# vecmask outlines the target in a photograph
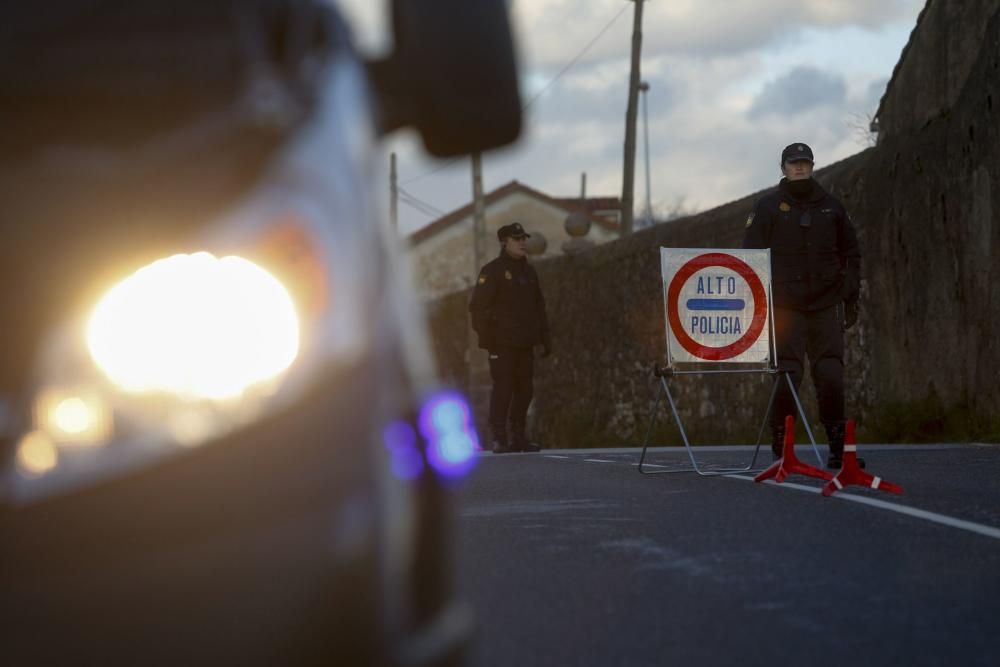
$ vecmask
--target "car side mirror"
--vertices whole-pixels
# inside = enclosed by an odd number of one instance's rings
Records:
[[[427,151],[434,156],[449,157],[484,151],[511,143],[520,135],[522,114],[514,49],[506,0],[391,0],[392,21],[395,47],[390,57],[367,64],[379,111],[379,128],[384,134],[405,126],[412,126],[420,133]]]

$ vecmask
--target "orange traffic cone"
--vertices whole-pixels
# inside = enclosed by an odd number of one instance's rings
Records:
[[[754,482],[761,482],[768,479],[774,478],[775,482],[782,483],[790,474],[797,473],[825,480],[832,480],[832,474],[801,462],[796,458],[794,450],[794,418],[789,414],[785,419],[785,436],[781,458],[776,461],[767,469],[759,474],[754,478]]]
[[[824,486],[822,492],[823,496],[829,496],[836,491],[840,490],[849,485],[867,486],[873,489],[899,494],[903,493],[902,487],[865,472],[857,464],[857,449],[855,435],[855,424],[854,420],[849,420],[846,425],[845,444],[842,468],[833,479]]]

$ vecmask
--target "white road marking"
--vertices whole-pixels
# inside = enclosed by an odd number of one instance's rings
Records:
[[[557,459],[567,459],[572,458],[568,456],[548,455],[543,456],[546,458]]]
[[[838,492],[829,497],[883,509],[946,526],[956,528],[1000,540],[1000,528],[994,527],[907,506],[888,502],[883,500],[857,495]],[[822,488],[786,482],[780,484],[768,479],[765,484],[784,487],[816,494],[821,494]],[[723,475],[730,478],[754,482],[754,477],[738,474]],[[596,459],[583,459],[588,462],[609,463],[618,463],[615,461]],[[663,465],[644,463],[647,467],[669,467]],[[548,455],[549,458],[563,458],[568,459],[573,457]],[[631,466],[639,466],[637,462],[632,462]],[[835,483],[840,487],[839,481],[835,479]]]
[[[669,466],[661,465],[657,464],[643,463],[643,467],[655,467],[662,468],[667,467]],[[634,467],[637,467],[641,464],[634,462],[630,464],[630,465]]]
[[[1000,539],[1000,529],[985,525],[932,512],[864,496],[849,494],[836,493],[829,497],[833,498],[858,503],[903,514],[909,516],[987,536],[996,539]],[[817,494],[822,493],[820,488],[785,482],[780,484],[768,479],[765,484],[789,488]],[[726,477],[754,482],[754,478],[742,475],[726,475]]]

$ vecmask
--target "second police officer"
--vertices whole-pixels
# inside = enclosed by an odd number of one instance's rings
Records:
[[[544,357],[552,351],[544,300],[537,274],[527,260],[526,240],[529,236],[519,222],[502,226],[496,234],[501,246],[499,256],[481,269],[469,306],[473,328],[478,335],[479,347],[488,350],[492,383],[489,416],[493,453],[505,453],[515,451],[539,452],[539,447],[529,441],[526,435],[526,420],[528,408],[533,397],[533,377],[534,347],[542,344]]]
[[[781,169],[783,176],[777,188],[760,197],[747,220],[743,248],[771,248],[776,344],[779,370],[789,373],[797,389],[802,381],[805,360],[808,356],[822,423],[827,433],[830,453],[827,466],[831,468],[841,468],[845,433],[844,352],[843,331],[856,323],[860,281],[860,251],[851,218],[841,202],[822,188],[812,177],[814,162],[812,149],[802,142],[786,146],[781,155]],[[772,450],[776,458],[782,455],[785,416],[796,413],[794,400],[784,378],[778,375],[779,388],[771,414]]]

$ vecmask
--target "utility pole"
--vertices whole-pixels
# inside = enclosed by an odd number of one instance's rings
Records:
[[[483,191],[481,153],[477,152],[472,154],[472,179],[474,208],[473,235],[474,265],[472,275],[474,283],[485,257],[485,207]]]
[[[389,212],[391,225],[393,230],[398,230],[398,196],[397,173],[397,161],[395,152],[390,153],[390,205]]]
[[[650,163],[649,139],[648,126],[648,96],[649,84],[644,81],[640,83],[639,89],[642,94],[643,110],[644,140],[645,173],[646,199],[645,217],[644,226],[652,226],[653,219],[651,200],[651,186]]]
[[[626,130],[624,146],[623,187],[621,200],[622,212],[620,236],[629,236],[633,230],[634,168],[635,167],[637,102],[640,78],[640,59],[642,35],[641,31],[643,0],[633,0],[635,6],[632,42],[631,67],[626,115]]]

